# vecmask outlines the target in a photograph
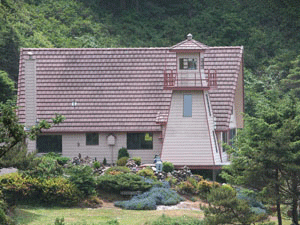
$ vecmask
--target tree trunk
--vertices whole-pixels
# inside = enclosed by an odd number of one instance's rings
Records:
[[[275,187],[276,201],[276,207],[277,213],[278,225],[282,225],[281,209],[280,196],[280,189],[279,185],[280,187],[279,180],[279,172],[277,168],[276,170],[275,179],[276,179],[275,183]]]
[[[296,175],[298,174],[294,174],[293,172],[292,177],[292,191],[291,189],[292,193],[292,221],[294,225],[299,225],[298,220],[298,195],[297,182],[298,184]]]

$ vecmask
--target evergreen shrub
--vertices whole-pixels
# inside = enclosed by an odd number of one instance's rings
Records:
[[[149,190],[153,185],[147,182],[141,177],[135,174],[127,173],[121,173],[123,174],[112,175],[108,175],[106,174],[97,178],[97,189],[102,190],[109,192],[114,192],[118,194],[125,191],[130,191],[134,192],[139,191],[143,192]]]
[[[145,168],[143,169],[138,171],[137,174],[137,175],[148,178],[155,180],[157,179],[157,178],[154,173],[154,171],[150,168]]]
[[[126,165],[129,158],[127,157],[122,157],[118,159],[117,162],[117,166],[125,166]]]
[[[127,148],[121,147],[123,148],[119,149],[118,154],[118,159],[122,158],[123,157],[128,157],[129,159],[129,154]]]
[[[98,161],[94,161],[93,164],[93,168],[95,169],[99,169],[101,167],[101,163]]]
[[[157,205],[173,205],[177,204],[184,199],[179,195],[175,191],[168,188],[156,187],[152,187],[151,190],[140,195],[134,196],[131,200],[125,201],[119,201],[115,202],[115,206],[130,210],[152,210],[156,209]]]
[[[124,173],[130,173],[130,169],[128,167],[122,166],[114,166],[116,167],[111,167],[105,171],[105,174],[112,175],[114,175]]]
[[[163,161],[163,169],[162,167],[163,172],[167,172],[165,173],[172,172],[174,170],[174,166],[173,163],[165,161],[164,163]]]
[[[0,177],[0,188],[3,193],[7,202],[11,205],[18,203],[27,203],[51,205],[56,205],[69,206],[77,204],[80,199],[81,199],[82,195],[75,185],[65,178],[61,177],[51,177],[47,179],[40,179],[28,176],[25,176],[18,173],[10,173],[12,174],[7,174]]]
[[[102,164],[105,166],[107,165],[107,159],[104,157]]]
[[[75,165],[68,170],[67,173],[69,175],[68,179],[73,183],[75,184],[78,189],[82,192],[85,197],[92,195],[96,193],[96,182],[95,178],[93,174],[93,170],[90,166],[86,165]]]
[[[197,191],[196,185],[195,187],[191,182],[187,181],[183,181],[179,183],[175,188],[177,192],[184,194],[195,194]]]
[[[198,182],[197,187],[197,191],[198,189],[199,196],[202,200],[206,200],[208,195],[212,189],[212,188],[216,188],[222,186],[219,183],[215,182],[213,182],[205,180],[200,180],[202,181]]]

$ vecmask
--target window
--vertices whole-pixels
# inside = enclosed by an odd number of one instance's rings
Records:
[[[99,145],[99,134],[97,133],[86,133],[86,145]]]
[[[127,149],[131,150],[144,149],[153,149],[153,137],[152,133],[127,133]]]
[[[228,136],[227,132],[222,132],[222,139],[223,143],[226,143],[227,145],[228,141]],[[225,148],[223,146],[223,152],[225,152]]]
[[[192,95],[188,94],[190,95],[186,95],[185,93],[184,97],[183,108],[183,116],[186,117],[192,117]]]
[[[201,60],[200,67],[202,69],[204,69],[204,56],[201,56]]]
[[[216,140],[216,135],[214,131],[213,132],[214,143],[215,145],[216,153],[218,153],[218,146]]]
[[[37,137],[37,141],[36,143],[38,152],[41,153],[55,152],[60,153],[62,152],[62,136],[60,135],[40,135],[38,136]]]
[[[180,58],[179,61],[179,68],[182,70],[196,70],[197,68],[197,58]]]
[[[208,94],[206,94],[207,105],[208,107],[209,116],[211,117],[211,110],[209,98]]]
[[[230,141],[229,139],[229,145],[232,146],[233,146],[235,135],[236,137],[236,129],[230,129],[229,133],[229,137]]]

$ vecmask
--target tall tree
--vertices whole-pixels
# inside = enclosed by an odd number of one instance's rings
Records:
[[[237,184],[250,186],[262,191],[267,189],[276,203],[277,207],[278,224],[282,225],[280,206],[282,202],[289,202],[292,208],[292,215],[293,223],[298,225],[298,215],[297,211],[299,194],[299,184],[300,168],[299,164],[300,156],[300,115],[298,104],[293,96],[288,95],[284,96],[277,91],[270,91],[268,96],[262,96],[257,103],[255,117],[246,116],[245,127],[240,133],[235,144],[238,148],[230,150],[231,158],[231,164],[226,169],[223,174],[224,178],[233,183]]]

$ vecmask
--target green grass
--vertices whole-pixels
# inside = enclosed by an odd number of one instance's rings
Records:
[[[122,225],[139,225],[156,219],[163,214],[173,217],[174,216],[182,216],[184,215],[201,219],[203,217],[203,213],[199,211],[185,210],[176,210],[162,211],[164,210],[156,211],[154,210],[148,211],[124,210],[116,208],[100,208],[96,209],[78,208],[44,208],[40,207],[18,206],[15,211],[15,219],[17,224],[36,225],[54,225],[55,218],[60,218],[64,217],[65,225],[92,225],[107,224],[108,221],[116,220]]]

